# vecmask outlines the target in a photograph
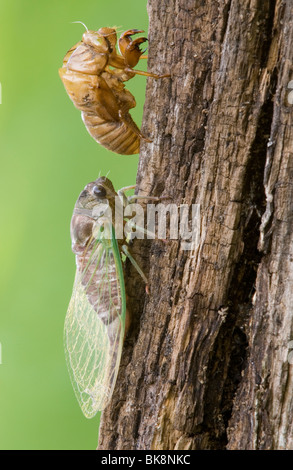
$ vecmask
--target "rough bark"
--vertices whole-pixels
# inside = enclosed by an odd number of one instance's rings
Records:
[[[126,340],[116,389],[111,403],[104,413],[100,430],[99,449],[293,449],[293,390],[292,371],[288,359],[288,343],[292,338],[293,273],[292,206],[293,197],[292,174],[292,108],[287,99],[287,86],[293,75],[293,6],[291,0],[149,0],[149,69],[161,73],[171,72],[171,79],[148,82],[144,116],[143,133],[152,137],[154,143],[142,145],[137,180],[140,194],[170,195],[173,203],[201,204],[201,242],[196,252],[183,251],[180,240],[134,242],[133,252],[148,274],[150,295],[146,295],[140,278],[128,264],[126,273],[129,310],[133,313],[132,327]]]

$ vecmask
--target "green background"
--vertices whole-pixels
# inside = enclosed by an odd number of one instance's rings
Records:
[[[0,255],[1,262],[0,277],[0,339],[2,354],[0,369],[0,449],[96,449],[98,434],[98,416],[91,420],[85,419],[74,396],[66,367],[63,349],[63,324],[72,289],[75,271],[75,260],[71,250],[69,226],[74,204],[79,194],[87,183],[110,171],[109,176],[117,188],[135,183],[138,156],[119,156],[104,149],[89,136],[81,120],[80,113],[69,100],[58,74],[58,69],[67,50],[82,38],[83,25],[70,23],[80,19],[91,29],[116,25],[120,31],[134,28],[148,30],[146,0],[74,0],[42,2],[35,0],[0,0],[0,80],[2,87],[2,103],[0,107],[0,152],[1,160],[0,183],[1,226]],[[136,77],[126,85],[135,96],[138,104],[131,114],[140,126],[145,92],[145,77]]]

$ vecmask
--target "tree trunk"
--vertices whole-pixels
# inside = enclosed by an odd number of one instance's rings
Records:
[[[137,180],[139,194],[169,196],[175,205],[199,203],[201,219],[200,243],[195,251],[182,250],[182,240],[135,240],[133,252],[149,277],[149,295],[145,294],[143,284],[134,269],[128,265],[126,271],[128,306],[132,314],[132,327],[126,339],[116,389],[111,403],[103,413],[99,449],[293,449],[293,384],[288,345],[293,336],[292,306],[293,302],[293,194],[292,107],[288,100],[288,83],[293,77],[293,5],[291,0],[149,0],[148,9],[150,20],[148,69],[157,73],[171,73],[171,79],[148,80],[143,130],[154,142],[142,144]]]

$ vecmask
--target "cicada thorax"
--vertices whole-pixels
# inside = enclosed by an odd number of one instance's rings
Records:
[[[109,28],[102,28],[98,32],[88,31],[83,35],[83,41],[72,48],[67,53],[63,62],[63,67],[58,71],[70,98],[78,109],[82,111],[82,119],[90,135],[98,142],[108,149],[117,153],[127,155],[139,153],[140,139],[141,135],[139,130],[128,111],[136,105],[133,95],[125,89],[123,82],[128,80],[134,76],[133,72],[122,70],[128,66],[122,56],[118,56],[115,47],[117,41],[116,30]],[[117,68],[111,70],[110,66]]]

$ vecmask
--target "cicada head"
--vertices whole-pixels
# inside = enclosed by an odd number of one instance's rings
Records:
[[[103,27],[98,30],[98,34],[107,42],[109,48],[109,52],[113,52],[115,50],[117,41],[117,37],[116,28]]]
[[[94,223],[100,218],[106,215],[110,220],[115,210],[115,197],[117,195],[111,181],[105,177],[100,177],[97,180],[86,185],[84,189],[80,194],[75,206],[71,222],[71,230],[72,248],[74,252],[80,254],[89,243],[92,237]]]
[[[112,28],[101,28],[97,31],[88,30],[84,33],[82,39],[83,43],[92,46],[97,52],[102,53],[112,53],[116,46],[117,40],[116,30]]]
[[[80,194],[75,206],[77,208],[89,210],[89,211],[93,209],[96,205],[105,201],[105,199],[109,201],[117,196],[117,193],[116,193],[112,183],[108,178],[104,177],[100,177],[96,180],[86,185],[84,189]]]

